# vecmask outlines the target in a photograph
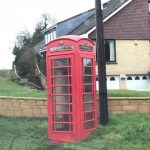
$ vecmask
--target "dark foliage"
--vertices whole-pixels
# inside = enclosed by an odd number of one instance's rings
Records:
[[[27,31],[26,30],[24,31],[19,32],[16,38],[16,43],[13,49],[13,52],[11,52],[15,55],[15,59],[13,63],[13,67],[15,65],[20,76],[31,76],[35,74],[35,58],[34,53],[33,46],[43,39],[43,35],[42,30],[46,29],[47,25],[51,23],[52,24],[56,22],[56,19],[53,19],[50,15],[46,13],[47,14],[43,14],[41,18],[41,21],[38,22],[35,28],[35,30],[32,35]]]

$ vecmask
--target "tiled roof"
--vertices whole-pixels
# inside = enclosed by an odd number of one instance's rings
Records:
[[[85,12],[72,17],[61,22],[58,22],[56,26],[55,24],[56,30],[56,37],[59,37],[65,35],[71,34],[75,34],[79,35],[84,34],[95,26],[95,10],[94,8]],[[111,0],[106,3],[103,11],[103,17],[104,19],[112,13],[122,5],[128,1],[130,0]],[[51,26],[50,28],[45,30],[47,32],[52,29],[53,29]]]
[[[69,34],[74,34],[81,35],[86,33],[94,27],[95,27],[95,13],[94,11],[93,15],[92,15],[86,20],[81,23],[83,24],[81,24],[76,28],[72,30]],[[106,5],[105,3],[105,7],[103,11],[103,18],[105,19],[107,17],[116,10],[122,5],[128,1],[130,0],[110,0]]]
[[[91,29],[95,27],[95,10],[94,8],[92,9],[87,11],[72,17],[63,21],[57,23],[54,27],[50,27],[50,28],[44,30],[43,33],[45,32],[45,33],[49,32],[55,28],[56,28],[56,37],[58,37],[66,35],[74,35],[72,34],[80,35],[84,34],[91,30]],[[111,0],[106,3],[105,2],[105,6],[103,10],[103,17],[104,19],[108,17],[111,14],[125,3],[132,0]],[[39,48],[43,51],[45,49],[44,46],[44,41],[41,41],[41,43],[38,43],[35,47],[34,45],[34,49],[40,49]],[[39,51],[41,50],[37,50]]]
[[[40,52],[45,51],[45,43],[44,39],[42,40],[35,45],[34,46],[33,48],[35,53],[36,53]]]
[[[82,24],[82,22],[87,20],[95,11],[96,10],[92,9],[90,10],[85,12],[73,17],[66,20],[57,24],[56,32],[56,36],[59,37],[59,36],[68,35],[70,32],[81,24]]]
[[[110,0],[107,4],[105,9],[103,10],[103,14],[104,18],[105,18],[115,11],[117,9],[122,5],[128,1],[130,0]]]

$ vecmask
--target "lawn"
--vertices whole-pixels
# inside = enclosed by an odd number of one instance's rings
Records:
[[[28,86],[23,86],[16,83],[9,78],[0,77],[0,96],[9,96],[24,97],[46,97],[46,91],[42,91],[34,89],[30,89],[32,88]]]
[[[20,85],[16,83],[9,78],[0,77],[0,96],[8,96],[25,97],[46,97],[47,95],[46,96],[46,91],[42,91],[34,89],[31,89],[31,87],[27,86]],[[108,90],[108,96],[111,97],[150,97],[150,91],[137,91],[121,90]]]
[[[105,126],[99,126],[95,133],[88,138],[82,141],[83,142],[78,142],[70,144],[66,144],[56,147],[51,146],[47,139],[47,119],[43,118],[18,118],[6,117],[0,116],[0,150],[149,150],[150,146],[150,114],[127,114],[125,115],[115,115],[110,117],[109,125]]]
[[[111,97],[150,97],[150,91],[139,91],[125,90],[108,90],[108,96]]]

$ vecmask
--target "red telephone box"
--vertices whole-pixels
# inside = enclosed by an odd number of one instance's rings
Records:
[[[97,116],[96,93],[96,83],[95,62],[94,49],[93,51],[94,43],[89,39],[74,35],[64,36],[55,40],[51,42],[46,45],[46,54],[47,76],[47,80],[48,102],[48,137],[50,141],[55,142],[74,142],[79,141],[87,137],[96,130],[98,125]]]

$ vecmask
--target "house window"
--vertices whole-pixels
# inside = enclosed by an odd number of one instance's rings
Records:
[[[150,0],[148,0],[148,11],[150,15]]]
[[[136,76],[135,79],[136,80],[140,80],[140,77]]]
[[[148,79],[147,76],[143,76],[142,79],[143,80],[147,80]]]
[[[115,62],[116,60],[116,53],[115,44],[115,40],[105,40],[105,50],[106,62]]]
[[[132,80],[132,77],[128,77],[127,80]]]
[[[55,39],[56,37],[56,31],[54,30],[49,33],[45,35],[45,42],[46,44],[51,41]]]
[[[115,81],[115,77],[111,77],[110,80],[111,81]]]

